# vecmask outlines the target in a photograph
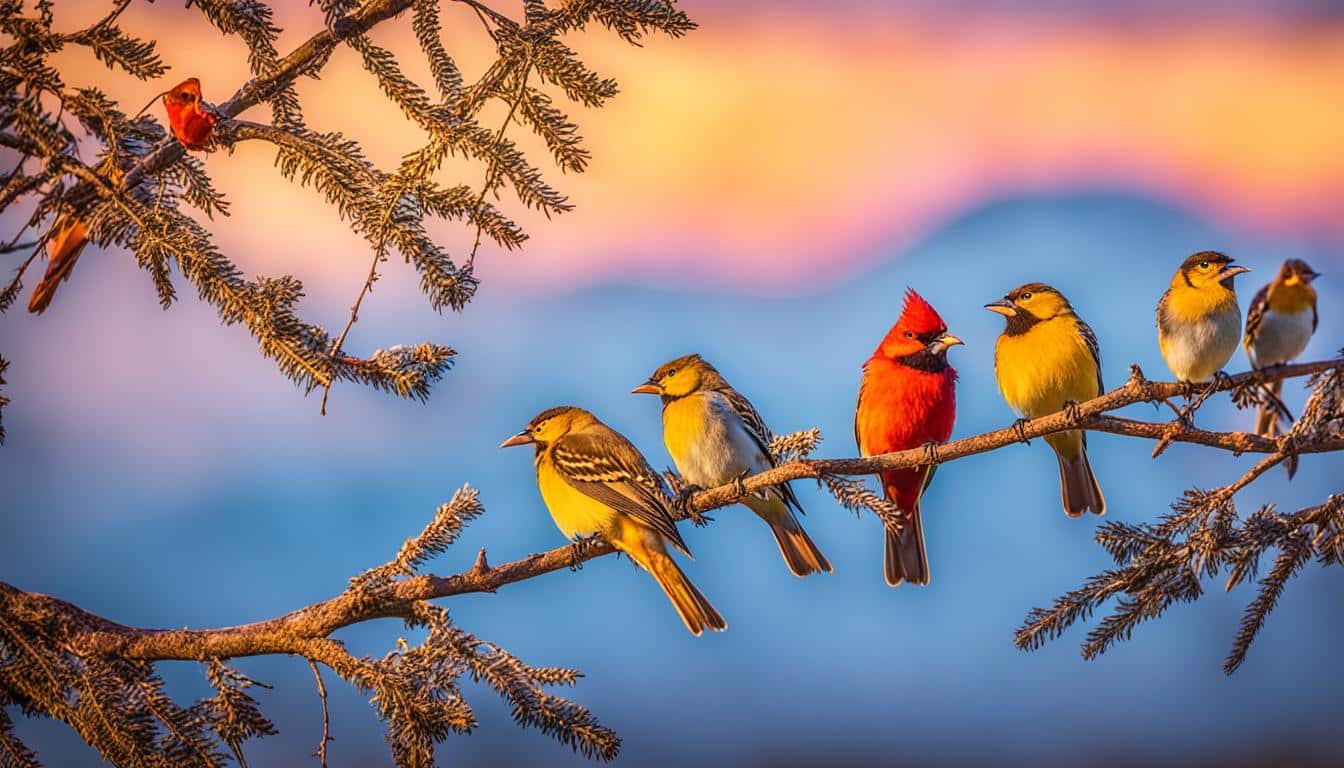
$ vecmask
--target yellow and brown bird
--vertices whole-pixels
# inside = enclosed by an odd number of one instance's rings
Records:
[[[1202,251],[1189,256],[1176,272],[1157,306],[1157,324],[1160,350],[1164,360],[1178,381],[1192,383],[1205,382],[1215,377],[1232,358],[1241,337],[1241,316],[1234,285],[1235,277],[1250,270],[1232,263],[1233,259],[1217,251]]]
[[[1006,318],[1006,326],[995,346],[995,370],[1000,389],[1006,402],[1028,420],[1061,411],[1072,404],[1095,398],[1103,391],[1098,343],[1094,333],[1057,289],[1041,283],[1029,283],[1014,290],[1001,299],[984,306]],[[1062,500],[1065,513],[1074,518],[1088,511],[1099,515],[1105,513],[1105,501],[1086,454],[1086,432],[1078,429],[1045,436],[1046,442],[1054,449],[1059,463]]]
[[[1295,359],[1304,351],[1319,322],[1316,291],[1311,284],[1319,275],[1305,261],[1292,259],[1285,262],[1272,282],[1260,289],[1253,298],[1247,312],[1244,345],[1252,367],[1258,369],[1285,364]],[[1261,405],[1257,411],[1256,432],[1270,438],[1277,434],[1279,426],[1279,413],[1273,406]],[[1266,384],[1275,399],[1282,393],[1282,379]]]
[[[661,479],[633,444],[585,410],[567,405],[546,410],[532,419],[524,430],[506,440],[500,447],[533,444],[538,487],[558,529],[571,540],[596,534],[629,557],[653,577],[674,606],[688,629],[697,636],[704,630],[726,630],[726,622],[677,565],[666,549],[668,543],[689,556],[689,550],[679,533],[669,510]]]
[[[695,353],[665,363],[631,393],[654,394],[661,396],[664,440],[679,473],[691,484],[702,487],[719,486],[749,474],[756,474],[776,466],[768,447],[774,437],[754,406],[709,363]],[[780,484],[760,493],[749,494],[741,500],[769,525],[788,568],[798,577],[833,569],[794,515],[804,511],[788,484]]]

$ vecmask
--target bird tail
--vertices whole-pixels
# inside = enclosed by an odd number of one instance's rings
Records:
[[[689,631],[698,637],[704,630],[721,631],[727,628],[725,620],[690,581],[672,558],[664,552],[648,551],[642,564],[648,570],[672,603]]]
[[[906,582],[916,585],[927,586],[930,582],[930,571],[923,533],[919,501],[913,504],[905,526],[899,533],[885,531],[884,575],[887,585],[894,587]]]
[[[1087,457],[1085,446],[1080,444],[1074,458],[1068,458],[1063,451],[1056,449],[1056,453],[1059,463],[1062,500],[1065,513],[1071,517],[1077,517],[1088,511],[1098,515],[1105,514],[1105,500]]]
[[[1257,409],[1255,432],[1262,436],[1272,438],[1277,436],[1280,424],[1279,413],[1272,403],[1261,403]],[[1282,380],[1275,380],[1264,385],[1275,398],[1280,397],[1282,390]]]
[[[831,564],[811,539],[782,498],[772,494],[768,498],[752,497],[746,500],[747,504],[768,524],[774,536],[782,557],[793,574],[800,577],[822,572],[829,573],[833,571]]]
[[[29,312],[40,314],[47,309],[60,283],[68,278],[75,264],[88,241],[86,228],[78,218],[62,216],[54,223],[49,241],[49,261],[45,274],[34,290],[28,306]]]

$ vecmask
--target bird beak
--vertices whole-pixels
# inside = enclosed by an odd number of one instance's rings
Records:
[[[1312,282],[1321,276],[1320,273],[1313,271],[1309,271],[1302,275],[1305,282],[1310,283]]]
[[[1250,269],[1242,266],[1229,264],[1222,269],[1218,275],[1218,280],[1221,281],[1235,277],[1237,275],[1251,271]]]
[[[983,306],[988,310],[1002,315],[1005,317],[1013,317],[1017,315],[1017,309],[1011,300],[1005,298],[985,305]]]
[[[945,334],[931,342],[928,348],[932,354],[942,354],[948,347],[959,345],[964,345],[963,340],[950,334]]]
[[[634,388],[630,394],[642,394],[663,395],[663,390],[659,385],[651,380]]]
[[[524,430],[504,441],[499,447],[503,448],[535,443],[535,440],[529,431]]]

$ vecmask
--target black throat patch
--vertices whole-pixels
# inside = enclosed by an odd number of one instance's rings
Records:
[[[1041,322],[1041,319],[1022,309],[1018,309],[1014,315],[1007,317],[1007,321],[1004,334],[1008,336],[1019,336],[1026,333],[1037,324]]]
[[[930,373],[940,373],[949,368],[945,350],[935,355],[925,348],[918,352],[896,358],[897,362],[907,367],[917,370]]]

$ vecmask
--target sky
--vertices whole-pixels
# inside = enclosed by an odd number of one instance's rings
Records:
[[[1222,248],[1254,271],[1238,280],[1243,304],[1285,258],[1304,258],[1321,272],[1321,327],[1305,356],[1321,359],[1344,345],[1332,308],[1344,305],[1344,224],[1337,205],[1344,188],[1344,21],[1329,3],[713,3],[682,4],[701,27],[683,40],[652,39],[636,50],[595,31],[570,43],[623,90],[604,110],[575,110],[595,159],[583,176],[551,175],[577,209],[548,222],[503,199],[533,236],[520,252],[482,251],[480,292],[461,314],[430,311],[408,266],[390,262],[348,342],[355,352],[430,339],[458,349],[457,365],[423,406],[343,384],[332,392],[327,416],[189,292],[166,313],[127,253],[89,251],[46,315],[0,317],[0,352],[11,361],[0,474],[0,578],[133,625],[210,627],[266,618],[336,594],[349,576],[385,561],[465,482],[480,489],[487,513],[431,568],[441,574],[469,568],[480,546],[497,562],[564,543],[541,506],[527,453],[494,448],[542,408],[566,402],[591,408],[665,467],[656,402],[626,394],[664,360],[695,350],[714,362],[778,432],[820,426],[823,456],[852,456],[852,412],[860,365],[896,318],[907,285],[920,290],[967,345],[950,353],[961,376],[956,438],[1002,427],[1013,419],[993,384],[992,347],[1003,321],[980,307],[1028,280],[1054,283],[1098,332],[1107,381],[1122,382],[1131,362],[1164,376],[1151,313],[1175,266],[1193,250]],[[1054,461],[1039,441],[944,466],[924,503],[933,582],[926,590],[883,585],[879,523],[844,512],[810,484],[797,483],[809,530],[837,572],[802,580],[789,576],[764,528],[743,508],[721,510],[713,527],[684,531],[696,558],[686,571],[731,623],[724,635],[691,638],[646,576],[611,558],[483,595],[444,601],[459,625],[538,664],[574,666],[587,675],[571,693],[625,738],[621,765],[1028,764],[1328,764],[1338,752],[1344,593],[1337,574],[1311,566],[1291,586],[1241,671],[1228,679],[1220,668],[1249,589],[1177,607],[1095,662],[1078,658],[1084,627],[1031,654],[1011,646],[1020,619],[1110,562],[1091,539],[1097,521],[1060,514]],[[223,250],[251,275],[295,274],[307,287],[303,316],[338,327],[368,267],[368,252],[317,195],[281,180],[263,146],[205,158],[233,213],[210,224]],[[1226,484],[1254,461],[1176,445],[1154,463],[1144,442],[1096,434],[1090,453],[1114,521],[1152,520],[1187,487]],[[314,128],[348,130],[385,166],[421,142],[346,49],[300,91]],[[247,75],[239,41],[215,39],[195,8],[132,5],[125,26],[158,39],[176,78],[200,76],[207,101],[223,101]],[[241,669],[275,686],[261,697],[282,733],[249,746],[253,766],[304,765],[319,736],[320,713],[306,664],[278,658],[239,660]],[[441,764],[586,764],[539,733],[518,731],[489,690],[472,691],[482,728],[441,746]],[[359,694],[332,680],[333,766],[388,764],[379,722]],[[1242,510],[1270,501],[1292,510],[1339,491],[1340,457],[1310,456],[1292,483],[1275,471],[1240,496]],[[24,720],[20,730],[50,766],[99,765],[60,725]],[[134,109],[162,88],[108,75],[94,60],[69,57],[70,84],[96,83]],[[468,73],[488,55],[473,17],[445,7],[449,43]],[[382,655],[404,631],[381,621],[339,633],[355,652]],[[318,11],[298,1],[277,8],[286,50],[319,28]],[[1199,412],[1202,427],[1244,429],[1250,417],[1220,398]],[[180,697],[205,692],[195,664],[164,667]],[[378,42],[413,54],[408,18],[380,27]],[[468,248],[472,233],[448,223],[434,229],[452,253]],[[57,4],[71,26],[99,7]],[[482,168],[448,167],[445,179],[478,180]],[[1126,415],[1161,418],[1145,405]]]

